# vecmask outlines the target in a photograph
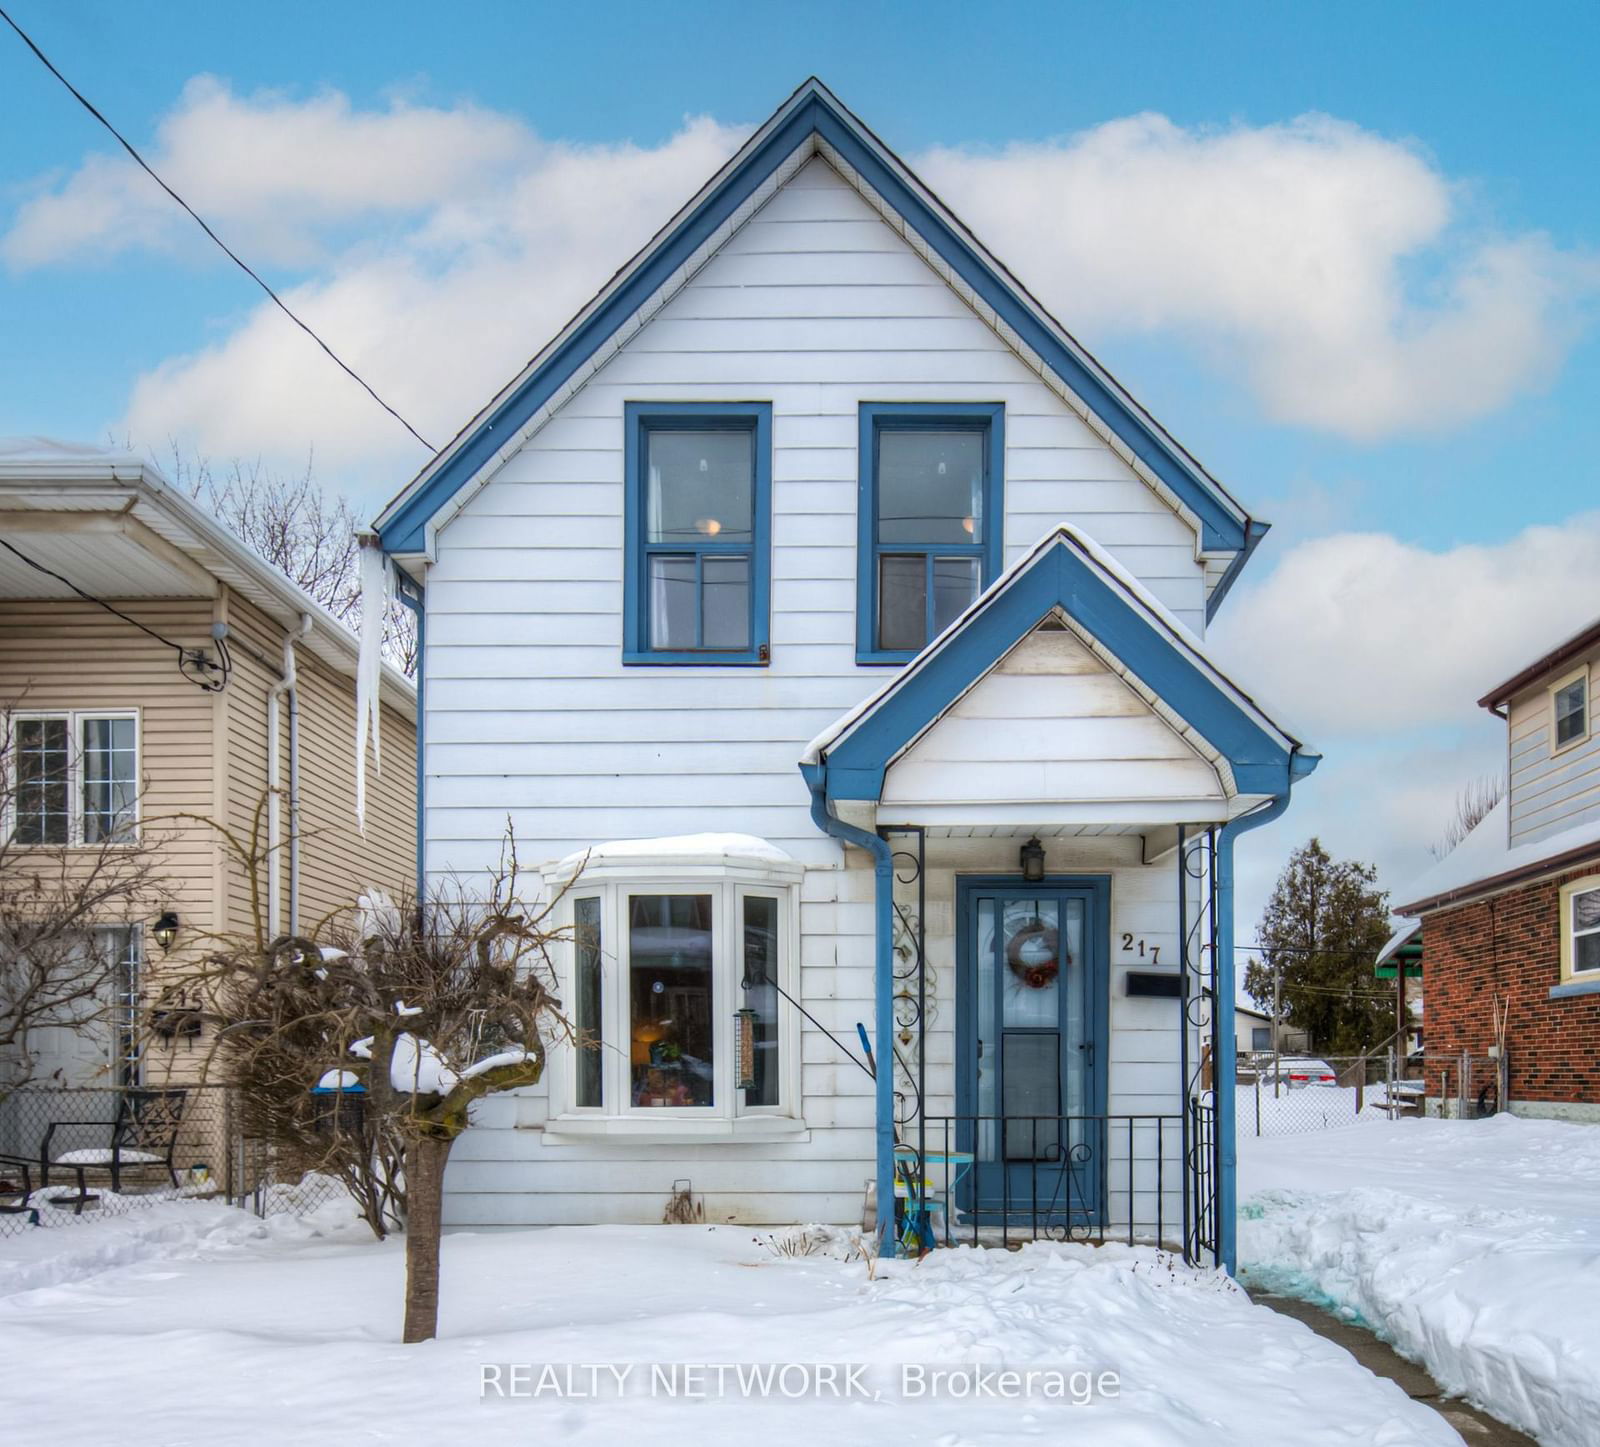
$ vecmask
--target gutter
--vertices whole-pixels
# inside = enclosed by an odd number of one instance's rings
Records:
[[[1233,1087],[1237,1071],[1232,1009],[1235,996],[1234,900],[1234,843],[1239,836],[1279,819],[1288,807],[1293,781],[1312,772],[1319,756],[1302,754],[1292,748],[1283,791],[1252,812],[1226,822],[1217,836],[1216,871],[1217,924],[1213,1027],[1216,1130],[1217,1212],[1217,1258],[1229,1276],[1237,1276],[1237,1166],[1236,1093]]]
[[[897,1247],[893,1223],[894,1200],[894,1103],[893,1086],[894,1052],[892,944],[892,901],[893,879],[892,851],[888,840],[839,820],[828,808],[826,785],[826,762],[799,765],[812,796],[811,817],[821,831],[845,844],[863,848],[875,862],[875,955],[874,959],[876,1183],[879,1256],[895,1256]]]

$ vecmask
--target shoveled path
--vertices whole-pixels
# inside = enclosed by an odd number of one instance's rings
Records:
[[[1325,1338],[1341,1346],[1376,1375],[1395,1381],[1410,1397],[1432,1408],[1454,1427],[1468,1447],[1537,1447],[1535,1440],[1461,1400],[1445,1396],[1425,1369],[1405,1359],[1366,1328],[1353,1324],[1305,1301],[1264,1292],[1250,1291],[1251,1298],[1259,1304],[1300,1321]]]

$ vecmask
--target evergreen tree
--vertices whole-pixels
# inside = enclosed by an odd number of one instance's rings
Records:
[[[1245,990],[1265,1009],[1272,1005],[1274,972],[1278,972],[1281,1016],[1291,1027],[1309,1032],[1314,1048],[1327,1054],[1356,1054],[1381,1044],[1394,1030],[1393,997],[1374,976],[1374,960],[1390,934],[1386,892],[1377,887],[1375,866],[1351,860],[1335,861],[1315,837],[1294,852],[1277,881],[1257,931],[1263,957],[1252,959],[1245,971]]]

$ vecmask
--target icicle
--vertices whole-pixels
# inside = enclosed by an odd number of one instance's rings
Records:
[[[361,622],[356,680],[356,741],[355,804],[358,827],[365,833],[366,779],[365,769],[369,726],[375,772],[381,776],[380,715],[381,653],[388,592],[388,564],[381,547],[375,539],[363,539],[360,554]]]

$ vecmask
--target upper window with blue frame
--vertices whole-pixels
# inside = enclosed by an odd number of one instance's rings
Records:
[[[1004,414],[1001,404],[863,404],[860,409],[860,494],[859,499],[858,660],[865,662],[898,662],[910,659],[955,620],[999,573],[1002,558]]]
[[[627,539],[624,659],[636,663],[759,664],[768,660],[771,407],[768,403],[666,404],[629,403],[626,408]]]

